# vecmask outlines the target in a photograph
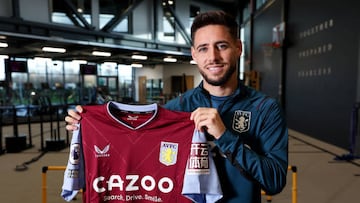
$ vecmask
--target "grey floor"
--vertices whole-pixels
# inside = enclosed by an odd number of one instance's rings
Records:
[[[283,192],[272,197],[272,202],[277,203],[295,203],[295,201],[299,203],[339,203],[360,202],[360,160],[356,159],[352,161],[337,161],[333,158],[349,153],[346,150],[327,144],[297,132],[289,130],[289,165],[297,167],[296,178],[296,188],[293,187],[294,175],[291,169],[288,174],[288,183]],[[39,124],[32,125],[33,147],[18,153],[5,153],[0,156],[0,203],[17,203],[21,202],[34,203],[38,203],[42,202],[43,187],[42,180],[42,168],[45,166],[63,166],[67,163],[68,153],[68,148],[55,152],[49,152],[40,157],[41,152],[40,147]],[[48,203],[64,202],[59,195],[61,188],[63,171],[54,171],[46,172],[46,199]],[[3,128],[3,138],[12,135],[12,127]],[[32,163],[26,165],[26,168],[20,166],[24,163],[30,161],[34,159]],[[44,125],[44,131],[49,132],[49,125]],[[25,129],[26,132],[26,126],[18,128],[20,132]],[[82,202],[80,197],[72,202]],[[65,134],[62,130],[62,138]],[[25,170],[15,170],[16,168]],[[266,202],[265,196],[263,202]],[[294,192],[298,193],[293,196]]]

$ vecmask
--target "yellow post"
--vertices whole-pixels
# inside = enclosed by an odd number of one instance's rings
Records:
[[[47,193],[46,195],[47,189],[47,178],[46,174],[48,170],[65,170],[66,168],[66,166],[44,166],[42,169],[42,203],[46,203],[47,201]]]
[[[47,179],[46,181],[47,176],[46,178],[46,173],[48,168],[47,167],[43,167],[42,170],[42,203],[46,203],[47,201],[46,196],[47,184],[46,186]]]
[[[265,191],[261,190],[261,195],[265,195],[267,197],[265,197],[267,202],[272,202],[272,196],[268,195],[266,195]]]
[[[288,166],[288,170],[291,170],[292,172],[292,203],[297,203],[297,167],[295,166]]]
[[[48,170],[65,170],[66,168],[66,166],[48,166]]]
[[[296,167],[292,167],[293,169],[292,168],[293,172],[292,177],[293,181],[292,186],[292,203],[297,203],[297,169]]]

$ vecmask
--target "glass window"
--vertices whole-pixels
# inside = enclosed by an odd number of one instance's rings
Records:
[[[7,104],[8,100],[7,91],[7,84],[5,72],[5,57],[2,57],[0,54],[0,105],[2,105]]]
[[[129,24],[128,20],[128,16],[124,17],[114,28],[113,31],[115,32],[128,33],[129,31],[129,27],[128,29]],[[100,29],[102,29],[114,16],[115,15],[105,14],[100,14],[100,20],[99,18],[100,25]]]
[[[121,20],[119,24],[116,26],[115,27],[113,31],[117,32],[128,33],[129,33],[129,27],[128,29],[129,23],[128,16],[127,16],[122,20]]]
[[[240,80],[243,80],[244,79],[245,69],[245,51],[246,51],[245,47],[243,47],[241,56],[240,57],[240,66],[239,64],[240,71],[240,75],[239,73]],[[244,28],[241,28],[240,33],[240,37],[242,44],[245,44],[245,36],[244,38],[245,33]]]
[[[256,0],[256,9],[258,9],[262,7],[268,0]]]
[[[65,1],[53,0],[52,1],[52,8],[51,21],[54,22],[63,24],[67,24],[79,26],[84,26],[84,24],[74,12],[72,8],[75,8],[77,13],[81,15],[86,20],[88,24],[91,24],[91,0],[71,0],[69,1],[71,5],[68,5]]]
[[[11,103],[15,105],[27,104],[29,98],[25,91],[26,85],[28,82],[28,74],[26,73],[13,72],[12,74],[11,72],[12,84],[12,94]]]
[[[48,63],[47,69],[48,75],[48,81],[51,88],[55,89],[62,88],[64,83],[64,77],[63,62],[61,61],[53,61],[52,63]]]
[[[0,81],[2,81],[6,80],[5,71],[5,58],[4,58],[0,56]]]
[[[116,76],[118,75],[117,64],[117,63],[106,62],[106,63],[101,64],[99,68],[98,69],[98,75],[101,76]]]
[[[175,6],[174,1],[171,1],[163,0],[163,4],[162,2],[163,8],[162,26],[163,34],[159,37],[160,39],[159,40],[172,42],[176,40],[175,37],[175,19],[172,15],[170,10],[169,9],[175,10]]]
[[[118,64],[119,77],[119,81],[120,95],[118,95],[122,98],[130,98],[134,99],[135,92],[134,87],[134,83],[133,68],[129,65],[124,65],[120,64],[119,66]]]
[[[120,15],[131,5],[131,1],[115,0],[100,0],[99,3],[100,9],[99,7],[100,12],[99,17],[100,29],[101,29],[105,26],[115,17]],[[122,20],[121,18],[119,23],[113,25],[113,27],[112,31],[118,32],[129,33],[129,16],[125,16]]]
[[[29,59],[28,62],[29,80],[29,82],[33,84],[33,87],[37,89],[41,89],[42,88],[42,84],[47,83],[46,76],[46,67],[48,62],[51,62],[51,59],[39,58],[35,58],[37,59]]]
[[[80,77],[79,72],[80,74],[80,64],[76,62],[71,62],[68,61],[64,62],[64,79],[65,77],[64,86],[66,96],[66,100],[67,104],[79,104],[80,102],[80,82],[79,84]]]
[[[200,7],[192,5],[190,5],[190,12],[189,21],[189,25],[192,25],[194,19],[200,12]],[[188,33],[190,33],[190,26],[186,29],[188,29]]]

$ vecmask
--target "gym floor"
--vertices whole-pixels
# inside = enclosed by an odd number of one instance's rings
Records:
[[[288,183],[284,190],[279,194],[271,197],[271,202],[278,203],[309,203],[313,202],[320,203],[334,203],[359,202],[360,174],[360,159],[356,159],[348,161],[334,159],[335,157],[345,155],[349,152],[345,150],[328,144],[291,130],[289,132],[289,165],[297,168],[296,174],[290,169],[288,173]],[[42,170],[44,166],[65,166],[67,162],[69,148],[65,148],[59,151],[51,151],[43,154],[40,150],[40,141],[39,126],[32,126],[32,137],[33,147],[17,153],[5,153],[0,156],[0,178],[1,182],[0,189],[0,201],[6,203],[17,203],[21,202],[34,203],[44,202],[43,195]],[[65,202],[60,196],[61,187],[63,179],[63,170],[48,170],[46,174],[46,203]],[[3,127],[3,140],[7,136],[11,135],[12,131],[11,127]],[[26,131],[27,126],[19,126],[19,132]],[[65,138],[65,129],[62,125],[61,137]],[[44,132],[50,132],[49,124],[44,127]],[[71,202],[81,202],[81,195],[77,199]],[[265,196],[263,196],[263,202],[267,201]]]

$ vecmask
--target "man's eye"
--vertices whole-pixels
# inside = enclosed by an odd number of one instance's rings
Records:
[[[224,50],[228,48],[228,45],[226,44],[218,44],[217,46],[219,50]]]
[[[206,52],[207,50],[207,48],[205,47],[200,47],[202,48],[198,48],[198,52]]]

